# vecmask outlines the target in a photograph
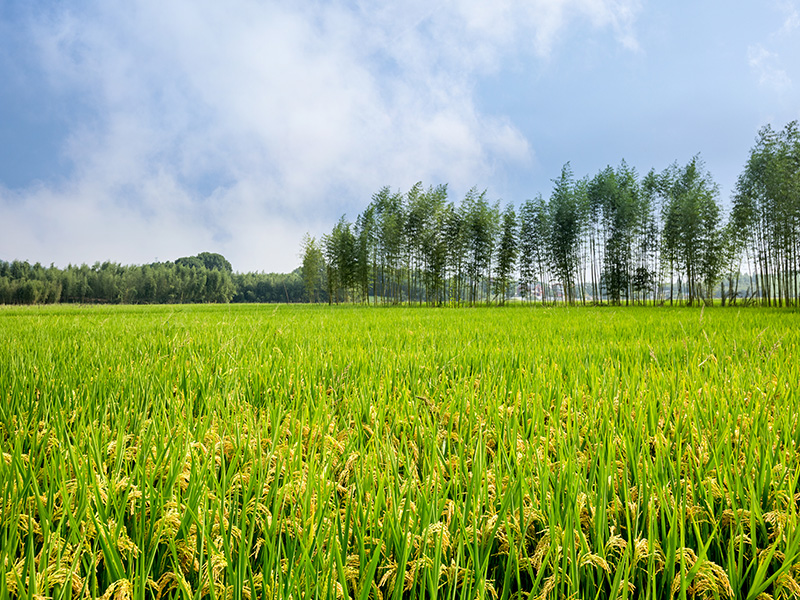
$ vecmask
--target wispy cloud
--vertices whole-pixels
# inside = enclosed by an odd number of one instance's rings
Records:
[[[792,53],[796,51],[794,47],[795,32],[800,25],[800,13],[794,0],[778,0],[775,5],[781,14],[780,25],[762,43],[752,44],[748,47],[747,57],[750,68],[757,77],[760,85],[765,88],[775,92],[782,93],[790,89],[793,83],[783,57],[787,51]]]
[[[800,27],[800,12],[795,1],[788,0],[780,3],[780,6],[785,15],[783,23],[779,31],[779,35],[790,35]]]
[[[768,50],[761,43],[748,47],[748,61],[751,68],[758,78],[759,84],[775,91],[783,91],[787,89],[791,86],[792,82],[789,76],[786,72],[780,65],[780,60],[777,54]]]
[[[531,144],[507,118],[482,114],[472,97],[476,77],[496,70],[508,56],[525,51],[544,58],[554,52],[560,34],[576,19],[612,33],[624,47],[637,48],[634,26],[640,3],[635,0],[537,0],[533,2],[457,0],[432,8],[429,2],[252,2],[237,0],[223,4],[209,0],[144,1],[120,4],[89,1],[41,12],[30,27],[54,93],[80,97],[91,116],[77,120],[63,148],[75,168],[67,182],[48,187],[39,185],[20,192],[0,191],[6,226],[16,232],[0,244],[1,253],[31,259],[73,261],[112,259],[139,262],[209,249],[224,252],[237,269],[291,269],[297,264],[296,247],[303,230],[327,229],[337,210],[359,211],[370,194],[383,184],[407,186],[418,180],[485,184],[503,164],[528,164],[534,151]]]

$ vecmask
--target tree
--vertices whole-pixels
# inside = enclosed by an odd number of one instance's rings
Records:
[[[755,276],[756,290],[764,303],[780,305],[784,303],[796,305],[800,302],[800,170],[800,134],[797,121],[792,121],[780,132],[775,132],[769,125],[761,129],[744,170],[738,180],[733,202],[731,219],[741,240],[740,245]]]
[[[592,230],[591,240],[595,242],[595,237],[602,238],[602,259],[601,282],[610,302],[619,305],[624,295],[626,304],[630,301],[634,287],[641,287],[649,278],[644,265],[636,266],[637,261],[633,251],[634,238],[637,232],[637,226],[646,227],[647,214],[643,214],[642,195],[635,170],[629,168],[624,160],[615,171],[609,166],[596,175],[588,184],[589,211],[596,225]],[[595,271],[593,262],[593,290],[595,290]],[[593,244],[591,258],[595,259],[595,248]],[[599,230],[599,236],[594,235]]]
[[[217,270],[226,272],[230,274],[233,272],[231,264],[225,257],[218,253],[202,252],[197,255],[189,257],[182,257],[175,260],[175,264],[188,267],[201,268],[205,268],[209,270]]]
[[[410,304],[412,300],[412,278],[415,285],[415,278],[419,266],[423,232],[426,227],[426,222],[428,217],[427,196],[424,192],[421,182],[417,182],[406,194],[405,233],[404,238],[405,242],[404,255],[407,284],[407,297]]]
[[[355,280],[362,299],[365,303],[369,305],[370,290],[373,286],[371,279],[371,253],[374,252],[376,227],[375,208],[371,203],[356,219],[354,238],[355,246]]]
[[[639,265],[646,270],[646,275],[650,282],[654,302],[659,299],[663,300],[662,288],[663,276],[663,265],[660,255],[662,232],[661,218],[664,196],[661,192],[661,178],[652,168],[641,182],[642,200],[639,223],[637,227],[639,258]],[[644,277],[639,279],[644,283]],[[644,290],[643,285],[640,289]]]
[[[467,194],[461,206],[465,230],[464,230],[467,248],[466,269],[470,285],[470,303],[475,304],[478,300],[483,281],[488,279],[490,283],[491,266],[497,229],[499,225],[499,203],[491,207],[486,199],[486,191],[478,192],[476,188],[472,188]]]
[[[521,205],[519,216],[519,257],[520,279],[520,289],[522,297],[529,299],[532,297],[535,274],[533,257],[534,253],[533,232],[533,227],[535,214],[533,201],[529,199]]]
[[[315,238],[306,233],[301,244],[302,268],[303,281],[306,295],[309,302],[314,303],[318,301],[318,296],[321,286],[324,263],[324,258],[321,249],[317,243]]]
[[[523,205],[520,215],[520,269],[525,291],[531,297],[539,296],[540,300],[544,301],[545,283],[547,279],[547,268],[549,260],[549,249],[550,229],[548,207],[540,194],[535,200],[527,200]]]
[[[235,292],[230,273],[225,270],[217,269],[208,269],[206,277],[206,301],[214,303],[229,303]]]
[[[381,296],[385,302],[402,303],[402,275],[401,258],[405,240],[404,236],[406,215],[402,194],[390,192],[388,187],[384,187],[373,199],[376,215],[378,239],[378,251],[380,255],[380,280]]]
[[[549,248],[554,274],[561,284],[565,295],[565,301],[572,303],[574,299],[575,285],[579,260],[579,251],[584,225],[583,215],[575,191],[575,183],[569,162],[562,169],[561,178],[554,180],[555,186],[550,198],[549,209],[549,221],[550,225]]]
[[[710,173],[704,171],[704,165],[699,156],[695,156],[682,170],[673,164],[663,175],[668,200],[663,208],[664,214],[663,256],[670,262],[671,270],[675,269],[685,282],[687,301],[690,305],[701,299],[710,301],[713,288],[719,276],[722,263],[720,221],[719,190]]]
[[[500,304],[504,304],[506,299],[507,291],[513,280],[512,276],[516,263],[518,248],[518,227],[516,214],[513,205],[509,204],[503,212],[502,217],[499,241],[497,245],[497,253],[495,283],[495,293]]]
[[[447,249],[446,228],[448,209],[453,209],[447,202],[447,185],[441,185],[427,189],[426,194],[426,217],[423,229],[421,233],[421,255],[426,302],[440,304],[444,299],[444,287],[446,278],[447,260]]]
[[[352,230],[352,225],[342,216],[329,235],[323,236],[324,255],[327,266],[329,302],[342,300],[348,302],[356,282],[357,266],[356,240]]]

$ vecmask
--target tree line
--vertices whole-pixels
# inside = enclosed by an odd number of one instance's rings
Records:
[[[303,278],[308,300],[333,302],[454,304],[505,303],[511,296],[530,302],[633,304],[654,303],[708,304],[715,302],[797,306],[800,301],[800,138],[796,121],[777,133],[768,126],[761,130],[736,185],[729,217],[723,214],[719,189],[698,155],[683,165],[676,163],[659,172],[652,170],[642,177],[623,161],[616,167],[607,167],[594,175],[577,178],[566,163],[546,200],[540,195],[517,206],[488,201],[486,194],[473,187],[458,204],[448,198],[447,185],[425,187],[419,182],[405,193],[385,187],[375,193],[366,209],[351,223],[344,216],[319,240],[307,235],[302,242]]]
[[[473,187],[458,203],[450,198],[446,184],[426,188],[419,182],[405,193],[382,187],[352,223],[343,216],[319,241],[307,234],[301,246],[302,266],[291,273],[236,273],[222,255],[206,252],[165,262],[127,266],[109,262],[60,268],[21,261],[0,261],[0,303],[19,304],[68,302],[125,303],[280,302],[357,302],[377,304],[423,303],[433,305],[502,304],[514,297],[526,302],[627,304],[638,303],[759,303],[770,306],[799,306],[800,295],[800,132],[796,121],[775,132],[770,125],[760,130],[733,192],[728,216],[723,213],[718,186],[699,157],[642,176],[624,162],[577,179],[567,163],[546,199],[539,195],[518,205],[489,201],[486,192]]]
[[[174,261],[128,266],[107,262],[61,268],[53,266],[45,267],[38,263],[32,265],[26,261],[0,261],[0,303],[9,304],[81,303],[120,303],[135,304],[261,302],[305,302],[302,278],[298,271],[287,274],[261,273],[234,273],[231,264],[220,254],[204,252],[194,256],[180,258]]]

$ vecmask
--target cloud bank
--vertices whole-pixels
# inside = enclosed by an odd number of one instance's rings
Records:
[[[85,2],[36,6],[26,21],[28,35],[51,94],[65,103],[80,105],[61,148],[70,168],[63,177],[13,190],[0,188],[0,206],[7,231],[0,242],[0,256],[61,263],[109,259],[130,264],[169,259],[206,250],[224,253],[238,270],[290,270],[298,265],[299,242],[304,231],[324,232],[343,211],[354,217],[381,185],[406,188],[420,179],[427,183],[449,182],[457,186],[488,185],[509,165],[524,166],[535,158],[534,146],[506,116],[481,113],[473,91],[478,78],[497,71],[506,60],[522,55],[546,62],[557,49],[560,37],[575,22],[611,34],[623,48],[638,50],[634,27],[640,4],[633,0],[446,1],[436,4],[414,0],[403,2],[321,1],[177,0],[168,3],[145,0],[134,3]]]

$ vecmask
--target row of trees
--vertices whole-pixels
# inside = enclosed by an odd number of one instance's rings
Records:
[[[718,187],[699,157],[641,177],[623,161],[617,168],[607,167],[591,177],[576,179],[567,163],[547,200],[539,196],[520,205],[489,203],[485,193],[473,188],[459,204],[449,200],[446,186],[424,188],[420,182],[404,193],[382,188],[352,224],[342,217],[330,233],[317,240],[307,235],[302,244],[304,286],[309,301],[384,303],[474,304],[480,302],[503,302],[518,294],[527,300],[622,304],[653,302],[711,303],[716,295],[724,303],[745,300],[779,305],[799,303],[798,276],[800,272],[800,139],[796,122],[777,133],[768,127],[761,130],[736,189],[730,218],[724,221]]]
[[[353,223],[343,217],[319,241],[307,235],[302,244],[302,267],[289,274],[233,273],[230,263],[219,254],[209,253],[141,266],[124,266],[109,262],[60,268],[0,261],[0,303],[106,302],[111,303],[250,302],[335,302],[456,304],[503,303],[513,295],[528,301],[626,304],[654,302],[684,303],[748,301],[780,306],[800,303],[800,134],[796,121],[777,132],[766,126],[759,133],[734,191],[729,218],[724,219],[718,187],[699,157],[641,176],[624,162],[578,180],[566,164],[547,199],[538,196],[518,206],[489,201],[486,194],[473,187],[459,203],[449,199],[447,185],[424,188],[420,182],[404,193],[383,187]]]
[[[768,126],[761,130],[743,172],[738,180],[731,213],[731,227],[737,233],[731,253],[733,257],[743,256],[748,271],[753,273],[759,296],[765,303],[781,305],[785,302],[797,306],[800,301],[798,278],[800,271],[800,133],[797,122],[792,122],[778,133]]]
[[[65,302],[88,303],[126,303],[130,304],[173,303],[280,302],[300,302],[305,300],[301,275],[297,271],[291,274],[233,273],[230,263],[221,255],[214,253],[201,253],[196,256],[180,258],[173,262],[160,262],[139,266],[123,266],[113,262],[96,263],[92,266],[44,267],[37,263],[33,265],[24,261],[0,262],[0,304],[28,304]]]

